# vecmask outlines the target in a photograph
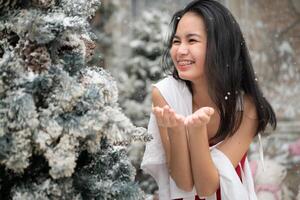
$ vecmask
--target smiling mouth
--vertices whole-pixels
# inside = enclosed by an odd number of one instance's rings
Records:
[[[177,69],[180,71],[186,71],[190,69],[192,64],[196,63],[193,61],[187,60],[183,60],[181,61],[177,61]]]
[[[177,65],[180,66],[185,66],[194,64],[194,61],[187,60],[183,60],[181,61],[177,61]]]

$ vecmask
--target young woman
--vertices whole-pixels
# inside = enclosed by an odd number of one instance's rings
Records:
[[[252,178],[247,159],[247,152],[250,144],[255,136],[264,131],[268,123],[276,129],[276,119],[273,109],[264,97],[257,83],[246,44],[239,26],[230,12],[221,4],[213,0],[197,0],[188,4],[184,9],[177,12],[172,19],[172,31],[168,44],[168,48],[163,57],[164,68],[171,71],[172,76],[167,77],[154,85],[152,92],[153,107],[148,128],[154,139],[147,144],[142,164],[142,169],[151,174],[158,183],[160,200],[179,199],[234,200],[252,200],[256,199]]]

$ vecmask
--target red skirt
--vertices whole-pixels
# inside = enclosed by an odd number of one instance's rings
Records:
[[[237,173],[241,180],[242,182],[241,173],[241,168],[239,164],[235,169],[236,173]],[[217,199],[217,200],[221,200],[221,195],[220,188],[219,188],[216,193]],[[247,153],[243,156],[243,157],[241,161],[240,162],[241,166],[244,167],[245,159],[246,159]],[[195,199],[196,200],[206,200],[204,199],[200,199],[196,194]],[[176,200],[182,200],[182,198],[178,199],[173,199]]]

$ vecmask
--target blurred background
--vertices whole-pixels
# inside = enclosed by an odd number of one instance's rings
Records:
[[[258,194],[260,200],[276,199],[276,196],[284,200],[300,198],[299,192],[300,172],[300,56],[300,0],[220,0],[234,15],[240,25],[245,37],[252,58],[258,81],[263,89],[265,96],[270,102],[275,110],[278,118],[278,126],[277,130],[262,138],[266,170],[261,171],[258,150],[258,145],[256,139],[252,144],[249,153],[249,158],[252,168],[256,187],[260,188]],[[151,107],[150,90],[150,85],[163,77],[160,58],[168,32],[168,24],[172,14],[190,1],[184,0],[103,0],[101,10],[90,22],[101,32],[102,36],[98,57],[94,61],[110,71],[117,80],[119,89],[119,104],[135,125],[146,127]],[[136,179],[144,191],[149,195],[149,199],[154,198],[157,191],[157,186],[153,180],[138,169],[143,155],[144,144],[136,143],[131,146],[129,155],[137,170]]]

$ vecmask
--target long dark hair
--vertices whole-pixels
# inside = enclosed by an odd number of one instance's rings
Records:
[[[184,81],[192,93],[191,82],[180,79],[177,71],[170,57],[170,49],[172,46],[172,41],[176,31],[179,22],[184,13],[191,12],[198,14],[204,21],[207,33],[207,45],[204,72],[208,81],[209,95],[218,108],[220,113],[220,123],[216,136],[211,140],[221,140],[228,136],[232,136],[240,126],[243,117],[242,112],[236,112],[236,108],[240,97],[242,93],[247,94],[252,97],[256,107],[259,122],[256,134],[263,132],[269,123],[275,130],[277,122],[275,114],[271,106],[263,96],[262,92],[257,82],[245,40],[238,24],[228,9],[216,1],[212,0],[195,0],[190,3],[182,10],[175,13],[171,21],[171,34],[168,39],[166,48],[162,57],[162,64],[165,72],[172,74],[174,78]]]

